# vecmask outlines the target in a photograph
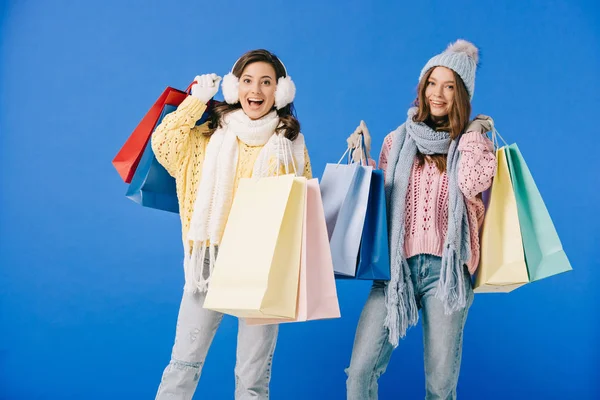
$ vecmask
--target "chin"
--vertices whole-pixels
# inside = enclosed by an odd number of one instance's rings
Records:
[[[443,118],[448,116],[449,115],[448,111],[436,111],[438,112],[431,111],[431,115],[434,117],[439,118]]]
[[[248,117],[252,119],[256,119],[257,115],[261,114],[254,110],[249,110],[244,107],[242,107],[242,108],[244,112]]]
[[[265,114],[265,113],[254,111],[249,111],[251,112],[246,112],[246,113],[249,118],[254,120],[262,118]]]

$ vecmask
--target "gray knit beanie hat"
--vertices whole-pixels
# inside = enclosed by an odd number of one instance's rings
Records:
[[[439,66],[446,67],[456,72],[462,79],[472,100],[474,94],[476,70],[479,58],[478,49],[472,43],[465,40],[460,39],[449,45],[445,51],[431,58],[422,70],[419,79],[419,83],[429,69]]]

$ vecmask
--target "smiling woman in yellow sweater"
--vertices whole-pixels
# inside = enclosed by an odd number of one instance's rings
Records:
[[[206,109],[208,101],[217,93],[221,78],[214,74],[197,76],[190,95],[174,112],[166,116],[152,136],[152,147],[157,159],[176,180],[185,255],[184,269],[185,283],[177,324],[176,335],[170,362],[163,374],[156,399],[191,399],[195,391],[207,353],[224,314],[202,308],[210,280],[211,262],[216,253],[240,178],[275,175],[282,172],[283,160],[294,160],[299,175],[312,178],[310,162],[293,105],[295,86],[281,61],[267,50],[254,50],[243,55],[223,79],[222,90],[226,102],[211,107],[209,121],[199,126],[195,125]],[[249,326],[240,318],[235,371],[235,399],[268,399],[272,360],[278,333],[278,325]],[[209,251],[201,266],[191,254],[207,247]],[[291,154],[283,153],[288,148]]]

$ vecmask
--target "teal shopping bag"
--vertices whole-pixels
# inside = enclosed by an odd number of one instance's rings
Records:
[[[517,203],[518,214],[525,256],[530,282],[538,280],[564,272],[572,270],[570,263],[564,251],[558,235],[548,211],[527,165],[517,145],[513,144],[505,148],[513,187]]]

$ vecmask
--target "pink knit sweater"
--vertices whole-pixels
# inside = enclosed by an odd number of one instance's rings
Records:
[[[440,173],[435,165],[426,161],[425,165],[419,169],[416,158],[412,168],[406,200],[406,231],[404,252],[407,258],[420,254],[431,254],[441,257],[448,224],[448,178],[446,172]],[[479,263],[480,251],[479,232],[484,219],[485,209],[480,194],[490,187],[496,170],[496,160],[492,142],[479,132],[471,131],[463,135],[458,148],[462,152],[459,167],[459,186],[467,201],[472,255],[468,265],[469,273],[474,274]],[[388,155],[393,145],[392,133],[384,139],[378,166],[386,172]]]

